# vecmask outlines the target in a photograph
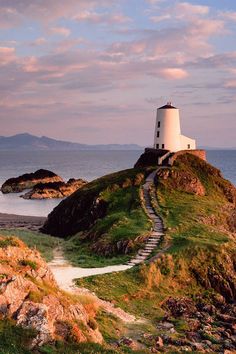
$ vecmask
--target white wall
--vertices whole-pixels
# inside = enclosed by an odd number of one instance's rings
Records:
[[[189,149],[193,150],[196,149],[196,142],[195,140],[190,138],[183,135],[180,135],[181,146],[181,150],[185,150]]]
[[[156,123],[154,141],[154,148],[158,148],[156,144],[159,144],[159,148],[162,149],[169,150],[175,152],[181,150],[180,132],[180,128],[179,109],[169,108],[167,109],[157,109]],[[160,127],[158,127],[158,122],[160,122]],[[159,137],[157,137],[157,132],[159,132]],[[164,147],[161,145],[164,144]]]

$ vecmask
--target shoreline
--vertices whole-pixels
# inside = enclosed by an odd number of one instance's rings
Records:
[[[34,231],[38,231],[41,226],[42,226],[46,219],[46,217],[34,216],[29,216],[12,214],[2,213],[0,211],[0,230],[3,229],[15,229],[17,228]]]

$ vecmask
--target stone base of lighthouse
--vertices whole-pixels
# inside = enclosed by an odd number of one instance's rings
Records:
[[[151,148],[146,148],[144,152],[140,157],[134,166],[135,168],[139,168],[151,166],[159,166],[163,165],[168,166],[172,166],[175,160],[178,156],[186,154],[186,153],[191,154],[200,158],[206,161],[206,151],[201,149],[189,150],[181,150],[177,152],[174,153],[168,150],[157,149]]]

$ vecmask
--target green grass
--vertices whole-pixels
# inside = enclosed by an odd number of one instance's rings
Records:
[[[164,315],[160,304],[169,296],[187,296],[194,298],[199,294],[209,299],[214,291],[213,289],[205,289],[195,278],[196,271],[207,282],[208,267],[223,277],[227,272],[227,257],[235,257],[230,252],[235,246],[231,245],[227,229],[227,222],[228,212],[233,208],[229,204],[222,189],[218,187],[219,177],[209,166],[194,157],[190,157],[189,161],[178,162],[173,169],[191,172],[194,177],[200,179],[206,189],[206,195],[198,196],[171,188],[170,189],[166,180],[159,181],[157,189],[158,207],[167,228],[167,236],[173,244],[164,257],[151,266],[139,267],[124,272],[101,275],[77,280],[78,286],[87,287],[103,299],[113,301],[125,310],[138,316],[147,317],[153,324]],[[180,333],[184,328],[184,324],[180,322],[175,324]]]
[[[93,252],[90,247],[92,243],[81,241],[77,235],[62,243],[65,257],[69,262],[75,266],[78,266],[84,268],[89,268],[102,267],[110,265],[114,265],[126,263],[130,257],[126,255],[119,255],[115,257],[106,257],[98,255]]]
[[[228,203],[223,192],[217,185],[219,177],[208,171],[211,167],[205,164],[202,168],[203,162],[199,162],[200,166],[196,163],[196,158],[190,157],[188,164],[180,161],[176,163],[175,170],[180,171],[187,171],[192,174],[194,178],[199,178],[201,182],[204,186],[206,191],[206,195],[200,196],[188,193],[171,188],[167,180],[161,180],[157,189],[157,195],[159,211],[161,214],[168,229],[167,235],[172,238],[172,247],[169,252],[179,252],[185,248],[197,246],[207,248],[221,245],[229,241],[227,232],[222,229],[223,225],[227,230],[227,223],[226,221],[228,216],[226,207]],[[221,180],[222,185],[225,180]]]
[[[42,234],[42,233],[37,232],[18,229],[10,229],[12,230],[1,229],[0,231],[0,235],[7,236],[15,236],[23,241],[28,247],[33,249],[36,248],[41,254],[45,259],[46,261],[50,261],[53,257],[53,249],[59,244],[63,242],[61,239]]]
[[[102,267],[108,265],[113,265],[126,263],[142,244],[141,242],[136,240],[139,236],[144,236],[148,234],[151,227],[151,223],[142,209],[139,197],[139,186],[132,186],[125,188],[121,188],[117,186],[114,191],[110,186],[101,192],[100,197],[109,203],[107,214],[104,218],[98,219],[94,225],[87,231],[79,233],[72,237],[64,243],[65,256],[74,266],[89,267]],[[129,242],[129,252],[125,255],[125,247],[119,249],[117,245],[120,242]]]
[[[89,234],[93,234],[99,237],[107,243],[114,244],[122,240],[135,240],[139,236],[149,232],[151,224],[141,206],[139,195],[139,187],[133,186],[125,188],[120,188],[115,191],[106,190],[101,193],[102,198],[109,203],[107,214],[104,218],[98,220],[89,232]]]
[[[0,354],[28,354],[32,353],[32,351],[26,348],[29,346],[30,340],[32,340],[33,339],[35,335],[35,331],[31,330],[22,329],[21,327],[17,327],[13,321],[7,320],[1,320],[0,323]]]

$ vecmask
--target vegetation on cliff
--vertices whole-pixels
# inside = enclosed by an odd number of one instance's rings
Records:
[[[84,186],[58,205],[49,216],[43,227],[42,231],[49,234],[64,238],[73,235],[66,247],[66,254],[74,264],[78,264],[83,265],[83,254],[85,265],[87,265],[90,257],[98,257],[92,265],[103,265],[104,256],[111,259],[106,261],[109,264],[115,264],[128,259],[126,255],[134,253],[148,235],[151,225],[142,207],[139,195],[141,186],[148,171],[132,169],[112,174],[98,179]]]
[[[26,247],[24,243],[17,238],[0,236],[0,336],[2,340],[0,344],[0,353],[4,342],[4,336],[10,336],[10,333],[1,333],[1,326],[3,327],[2,332],[8,327],[14,331],[14,326],[18,326],[31,331],[28,341],[21,344],[31,350],[48,343],[53,343],[57,340],[64,342],[72,342],[76,343],[87,342],[102,343],[102,337],[94,318],[99,307],[87,296],[81,297],[71,296],[59,289],[50,270],[45,262],[41,257],[38,251]],[[16,329],[14,333],[18,334],[20,330]]]
[[[235,350],[236,346],[235,336],[236,332],[236,257],[235,212],[236,191],[233,185],[222,178],[220,171],[196,157],[187,154],[177,159],[173,167],[159,170],[156,179],[156,185],[153,192],[157,193],[158,203],[155,207],[162,216],[167,228],[166,237],[171,245],[167,252],[159,256],[155,262],[137,267],[122,273],[109,274],[78,280],[78,286],[84,286],[96,292],[98,296],[107,300],[111,300],[124,309],[150,321],[157,329],[154,336],[145,334],[140,335],[140,341],[165,353],[179,351],[180,347],[190,351],[220,352],[226,350]],[[158,335],[161,339],[156,345],[156,339]]]

